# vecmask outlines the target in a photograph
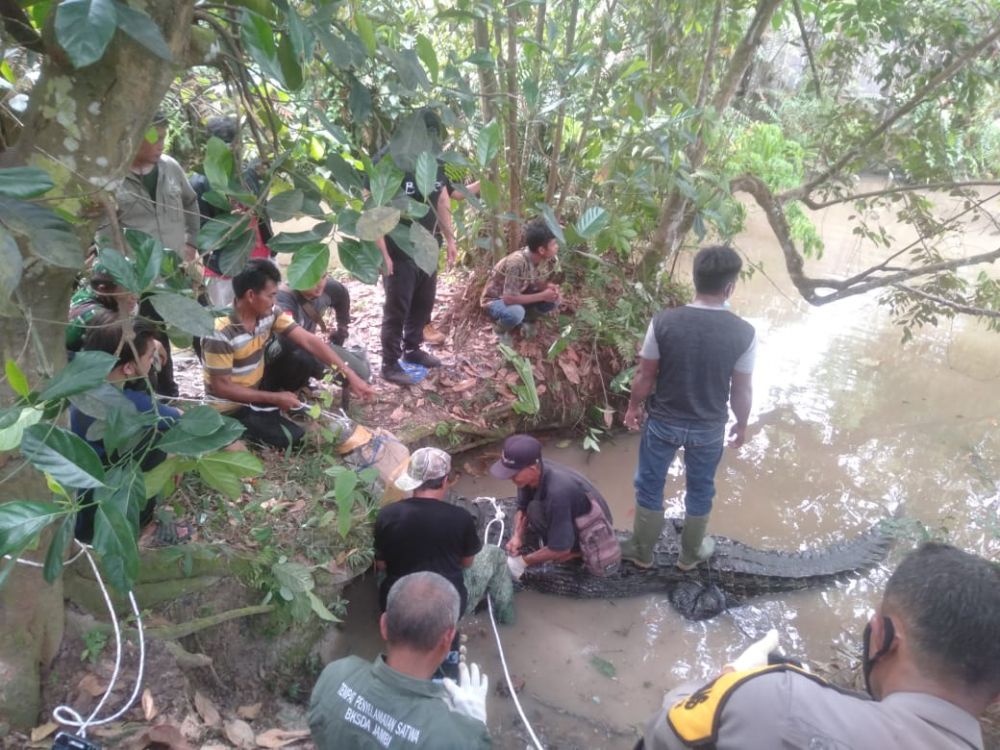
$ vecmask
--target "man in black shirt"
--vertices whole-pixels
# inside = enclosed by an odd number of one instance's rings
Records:
[[[592,500],[600,506],[610,524],[612,519],[607,503],[595,486],[584,476],[572,469],[552,461],[542,461],[541,444],[533,437],[526,435],[512,435],[504,443],[501,459],[493,464],[489,472],[496,478],[512,480],[518,490],[518,506],[513,533],[507,545],[509,567],[515,578],[519,578],[526,567],[549,562],[561,562],[581,555],[575,519],[590,513]],[[529,533],[537,536],[541,544],[538,549],[522,555],[522,547],[526,546]]]

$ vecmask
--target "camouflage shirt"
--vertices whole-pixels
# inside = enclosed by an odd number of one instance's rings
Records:
[[[533,293],[544,290],[546,279],[552,274],[553,268],[551,261],[536,265],[532,262],[530,252],[526,247],[503,258],[492,269],[490,278],[483,290],[480,303],[484,307],[503,296]]]

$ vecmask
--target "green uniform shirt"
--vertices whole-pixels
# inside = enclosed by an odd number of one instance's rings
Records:
[[[381,654],[372,664],[353,656],[332,662],[323,671],[312,693],[308,717],[313,740],[319,750],[366,750],[380,748],[395,750],[474,750],[491,747],[491,741],[485,724],[451,710],[447,702],[447,693],[441,684],[408,676],[389,667]]]

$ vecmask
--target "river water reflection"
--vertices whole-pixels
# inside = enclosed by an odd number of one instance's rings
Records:
[[[748,229],[735,244],[765,268],[737,289],[732,309],[755,325],[760,340],[754,380],[754,404],[747,444],[739,451],[727,450],[720,471],[711,530],[757,546],[790,549],[830,543],[867,528],[882,518],[901,511],[912,540],[927,532],[994,560],[1000,557],[1000,436],[1000,339],[972,321],[957,321],[920,332],[903,347],[898,329],[872,295],[814,308],[801,301],[785,277],[777,245],[758,215],[751,213]],[[844,661],[842,652],[853,649],[893,562],[915,542],[903,540],[886,566],[863,577],[822,589],[755,600],[706,623],[684,621],[661,595],[610,601],[579,601],[526,592],[517,596],[518,623],[500,630],[510,671],[526,682],[523,699],[529,718],[552,748],[631,748],[638,729],[658,707],[664,690],[688,678],[710,678],[762,628],[777,626],[785,650],[817,662]],[[624,434],[603,443],[599,453],[588,454],[553,437],[544,454],[585,472],[609,499],[618,528],[632,528],[631,476],[636,462],[637,436]],[[847,209],[831,209],[818,222],[828,249],[816,272],[847,274],[860,270],[867,259],[847,220]],[[494,685],[504,679],[487,618],[479,616],[466,626],[470,658],[484,666]],[[492,696],[489,716],[499,748],[525,747],[510,699]],[[481,476],[466,476],[458,489],[465,495],[512,494],[512,485]],[[667,487],[668,510],[682,515],[683,470],[675,463]],[[379,646],[353,621],[348,633],[352,651],[372,655]],[[479,471],[498,455],[495,449],[460,459]],[[968,253],[993,246],[998,238],[968,233]]]

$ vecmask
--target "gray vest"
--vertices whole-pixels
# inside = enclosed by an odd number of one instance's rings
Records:
[[[727,421],[731,378],[736,362],[752,343],[755,331],[750,324],[728,311],[683,306],[660,311],[653,317],[653,328],[660,355],[656,386],[647,403],[648,412],[654,419],[687,425],[698,424],[706,427],[723,426]]]

